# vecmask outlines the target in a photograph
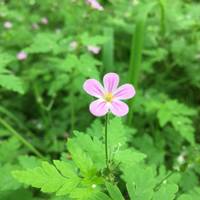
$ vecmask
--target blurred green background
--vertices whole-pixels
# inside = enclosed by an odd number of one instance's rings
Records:
[[[128,116],[122,120],[136,132],[130,145],[148,155],[147,163],[172,169],[178,165],[183,171],[179,182],[179,186],[182,192],[190,193],[197,186],[199,190],[200,160],[200,135],[199,114],[200,106],[200,1],[191,0],[99,0],[99,7],[92,4],[91,1],[74,0],[0,0],[0,7],[0,146],[0,200],[15,199],[33,199],[32,195],[38,197],[38,192],[22,188],[12,176],[11,171],[21,166],[26,156],[30,155],[55,159],[60,158],[60,154],[66,151],[66,140],[72,133],[74,129],[85,131],[95,118],[88,112],[88,105],[91,99],[82,89],[82,85],[86,78],[95,78],[100,80],[106,72],[117,72],[121,78],[121,83],[130,82],[136,87],[137,95],[133,101],[129,101],[130,111]],[[200,195],[200,190],[198,195],[192,199],[198,199]],[[45,196],[40,199],[50,199]],[[181,164],[177,158],[182,159]]]

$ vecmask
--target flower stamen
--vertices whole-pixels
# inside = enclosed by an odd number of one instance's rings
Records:
[[[114,97],[112,93],[106,93],[104,96],[105,101],[109,102],[113,102],[112,101]]]

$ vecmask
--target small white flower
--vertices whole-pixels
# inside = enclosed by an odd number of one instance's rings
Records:
[[[41,23],[45,25],[49,24],[48,23],[48,18],[44,17],[42,18],[41,19]]]
[[[78,47],[78,45],[77,41],[72,41],[70,44],[70,48],[74,50]]]
[[[94,54],[98,54],[100,52],[101,48],[97,46],[89,45],[87,47],[88,51],[89,51]]]
[[[6,21],[5,23],[4,21],[4,28],[9,29],[11,29],[13,25],[10,21]]]
[[[184,154],[183,156],[182,154],[178,156],[177,161],[177,162],[181,165],[185,163],[185,161]]]

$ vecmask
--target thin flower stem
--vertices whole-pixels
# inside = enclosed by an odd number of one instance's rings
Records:
[[[70,91],[70,101],[71,107],[70,105],[71,111],[70,109],[71,120],[70,118],[71,122],[70,120],[71,126],[71,132],[72,134],[74,129],[75,123],[75,115],[74,100],[74,95],[73,91],[74,90]]]
[[[17,138],[26,146],[36,155],[41,158],[44,159],[44,158],[38,150],[30,143],[24,138],[16,131],[4,120],[1,118],[0,117],[0,122],[6,129],[10,131],[10,133],[11,133]]]
[[[108,164],[108,141],[107,136],[108,132],[108,128],[109,114],[107,113],[105,117],[105,149],[106,163],[107,169],[109,165]]]
[[[163,183],[163,182],[173,175],[176,171],[175,170],[171,172],[167,175],[154,187],[154,191],[157,191]]]
[[[73,133],[76,119],[75,116],[75,103],[74,92],[73,88],[74,82],[74,76],[75,72],[73,71],[72,70],[71,76],[71,80],[70,80],[72,87],[70,88],[70,92],[69,96],[70,100],[70,127],[71,133]]]

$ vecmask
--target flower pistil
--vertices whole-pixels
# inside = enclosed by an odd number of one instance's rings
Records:
[[[112,101],[114,97],[112,93],[106,93],[104,96],[105,101],[108,102],[112,102]]]

